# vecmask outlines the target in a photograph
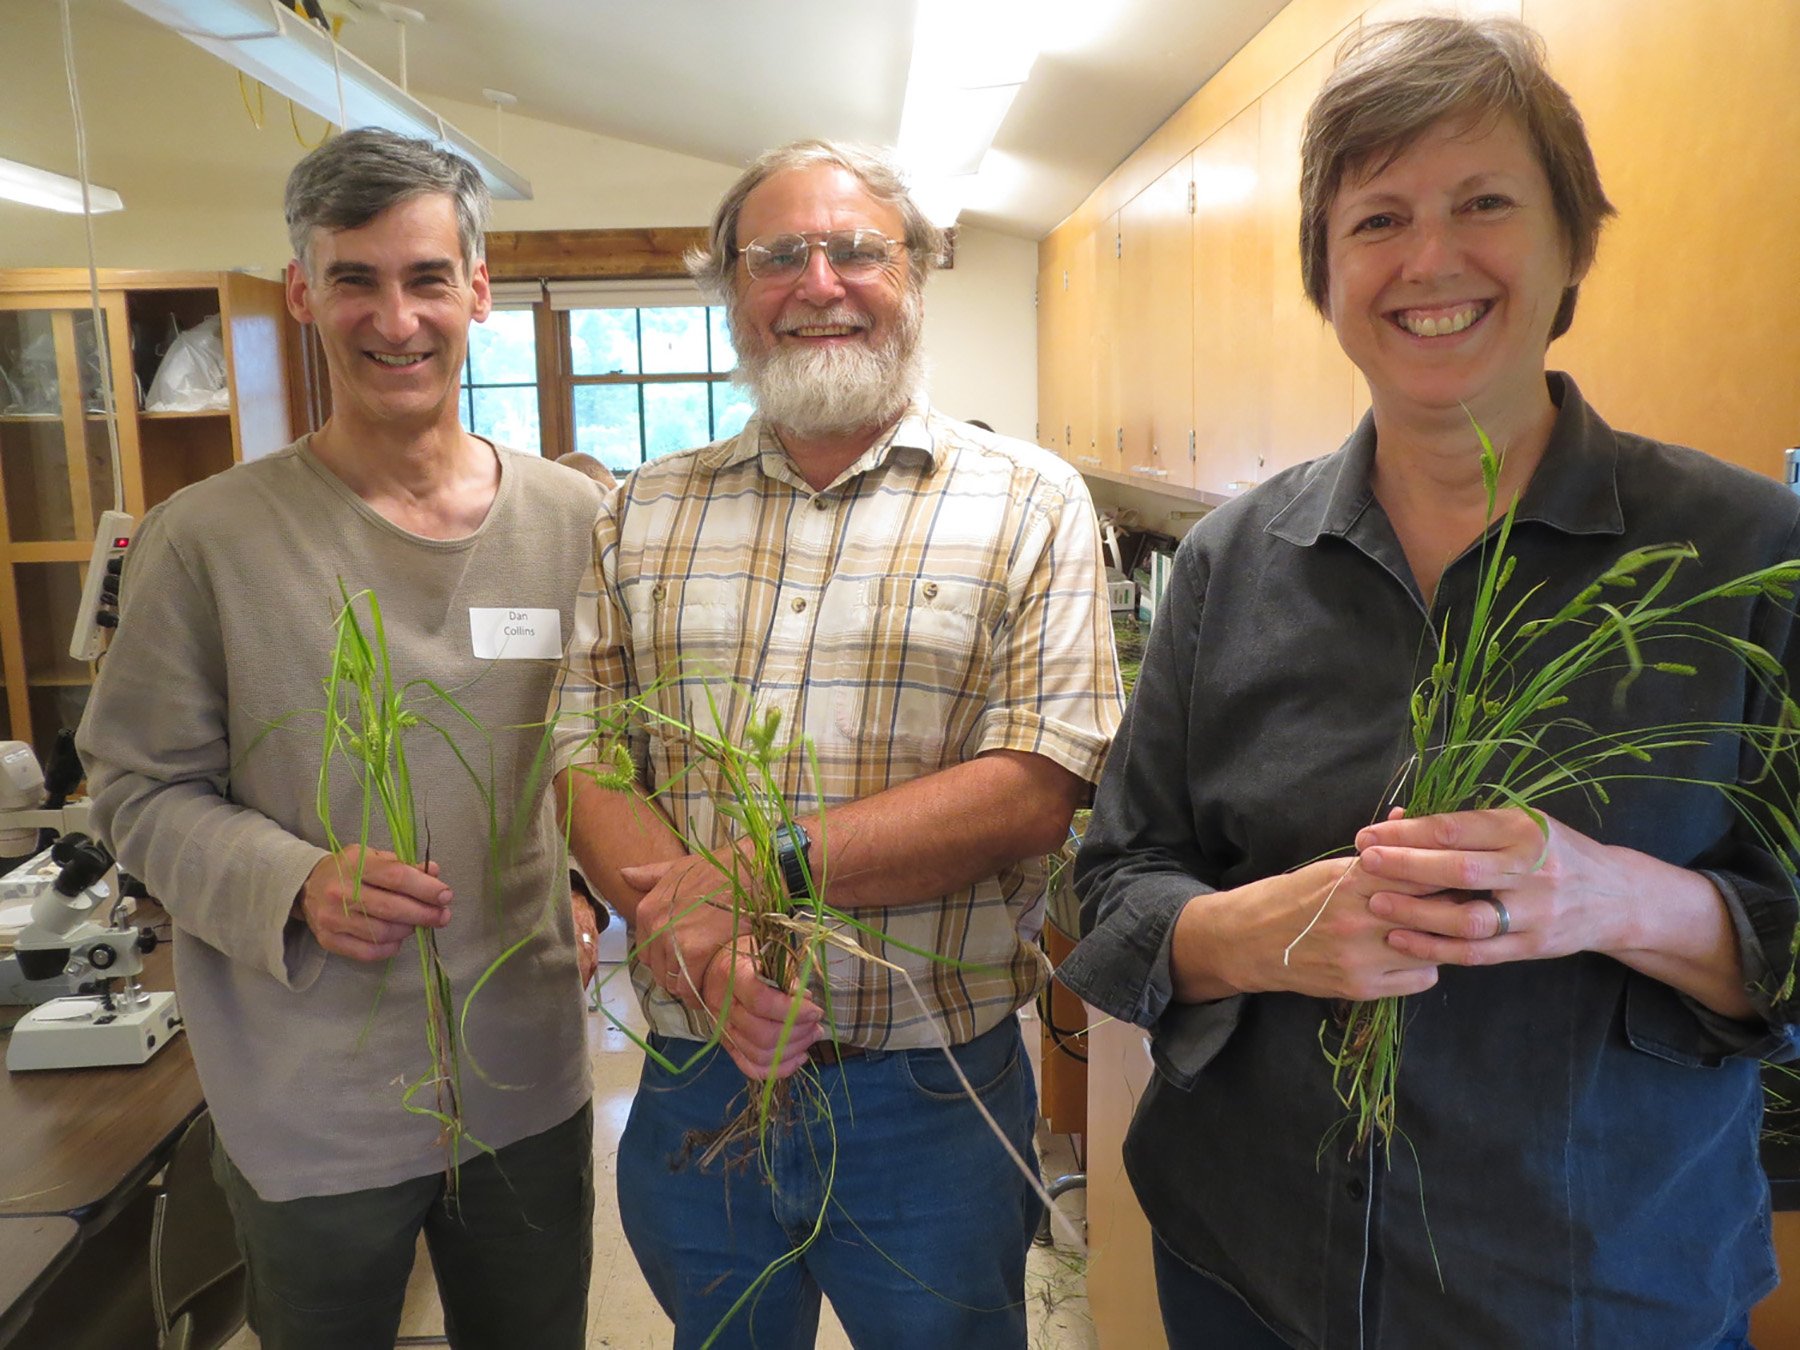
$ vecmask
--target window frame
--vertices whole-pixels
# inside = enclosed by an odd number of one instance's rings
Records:
[[[584,375],[572,373],[573,337],[571,315],[578,310],[570,308],[554,311],[560,348],[559,357],[567,367],[560,376],[563,386],[558,400],[568,428],[567,449],[574,449],[575,390],[585,387],[634,386],[638,391],[639,466],[649,461],[647,405],[644,392],[649,386],[661,384],[707,385],[707,423],[710,436],[717,438],[717,402],[713,386],[731,383],[733,370],[702,370],[644,373],[644,337],[641,319],[637,329],[637,372]],[[709,365],[714,361],[712,310],[721,306],[709,305],[702,299],[691,307],[706,313],[707,353]],[[686,308],[691,306],[659,306],[623,303],[615,308],[640,312],[647,308]],[[583,305],[581,311],[611,306]]]
[[[667,375],[574,376],[570,368],[568,311],[553,309],[548,293],[551,282],[600,281],[604,282],[659,281],[688,278],[684,256],[689,249],[709,245],[709,231],[701,226],[493,232],[486,236],[486,259],[491,282],[538,284],[539,296],[532,306],[536,323],[540,430],[540,447],[546,458],[555,458],[574,449],[573,398],[576,383],[714,382],[731,378],[728,372]],[[640,392],[640,438],[642,434],[642,396]]]
[[[522,298],[514,296],[494,302],[489,318],[503,311],[513,313],[532,312],[535,368],[533,381],[474,381],[474,343],[472,339],[466,346],[458,390],[459,411],[467,407],[468,419],[463,425],[473,433],[473,395],[476,390],[501,389],[532,389],[537,395],[539,419],[539,455],[553,460],[563,451],[553,449],[559,442],[552,439],[545,424],[544,380],[546,365],[543,344],[543,327],[535,313],[541,300],[528,303]]]

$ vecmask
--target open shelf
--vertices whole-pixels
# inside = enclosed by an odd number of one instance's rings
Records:
[[[146,511],[165,500],[180,488],[228,468],[234,463],[232,428],[229,415],[209,416],[178,415],[161,417],[140,414],[140,459]]]

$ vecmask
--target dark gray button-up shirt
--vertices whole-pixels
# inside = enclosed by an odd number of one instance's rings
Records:
[[[1352,1157],[1327,1136],[1344,1118],[1319,1041],[1331,1004],[1291,993],[1242,996],[1194,1006],[1171,1002],[1169,935],[1185,902],[1348,849],[1410,753],[1407,700],[1437,654],[1435,632],[1465,628],[1481,560],[1474,549],[1450,565],[1428,610],[1369,482],[1376,437],[1368,419],[1338,453],[1288,471],[1203,520],[1182,545],[1096,805],[1076,874],[1087,935],[1059,976],[1094,1006],[1152,1029],[1158,1070],[1126,1140],[1126,1166],[1155,1231],[1183,1258],[1228,1284],[1294,1346],[1707,1347],[1774,1283],[1766,1185],[1757,1161],[1758,1057],[1788,1054],[1795,1008],[1770,1001],[1791,963],[1795,885],[1717,790],[1662,781],[1616,785],[1610,806],[1573,794],[1541,804],[1576,830],[1707,874],[1725,894],[1762,1021],[1746,1025],[1714,1015],[1668,987],[1597,953],[1475,970],[1445,968],[1435,989],[1408,1000],[1394,1149]],[[1800,501],[1773,483],[1700,454],[1612,431],[1563,376],[1549,377],[1560,410],[1549,447],[1521,502],[1511,547],[1518,560],[1509,598],[1540,582],[1527,614],[1551,613],[1633,546],[1691,540],[1700,552],[1675,585],[1694,589],[1800,553]],[[1618,710],[1611,676],[1591,679],[1564,711],[1601,728],[1700,720],[1774,722],[1775,708],[1733,661],[1673,643],[1651,658],[1695,662],[1695,677],[1645,673]],[[1783,604],[1757,597],[1718,602],[1702,615],[1713,628],[1754,639],[1800,673],[1800,633]],[[1740,745],[1722,736],[1657,762],[1658,773],[1715,783],[1748,777]]]

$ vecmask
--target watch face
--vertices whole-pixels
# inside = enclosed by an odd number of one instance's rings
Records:
[[[790,898],[808,893],[806,855],[810,847],[810,839],[805,829],[797,824],[784,824],[777,832],[779,842],[777,854],[787,892]]]

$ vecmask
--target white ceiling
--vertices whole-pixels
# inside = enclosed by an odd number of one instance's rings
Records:
[[[514,113],[731,165],[742,165],[765,148],[808,135],[890,144],[897,134],[911,48],[914,0],[560,0],[404,0],[427,18],[407,30],[409,80],[414,91],[478,104],[486,87],[516,94]],[[962,220],[1033,238],[1042,237],[1279,10],[1287,0],[1036,0],[1043,26],[1043,53],[1002,128]],[[328,0],[328,7],[350,14],[341,36],[347,49],[391,77],[398,77],[399,35],[374,0]],[[463,128],[485,142],[489,126]]]

